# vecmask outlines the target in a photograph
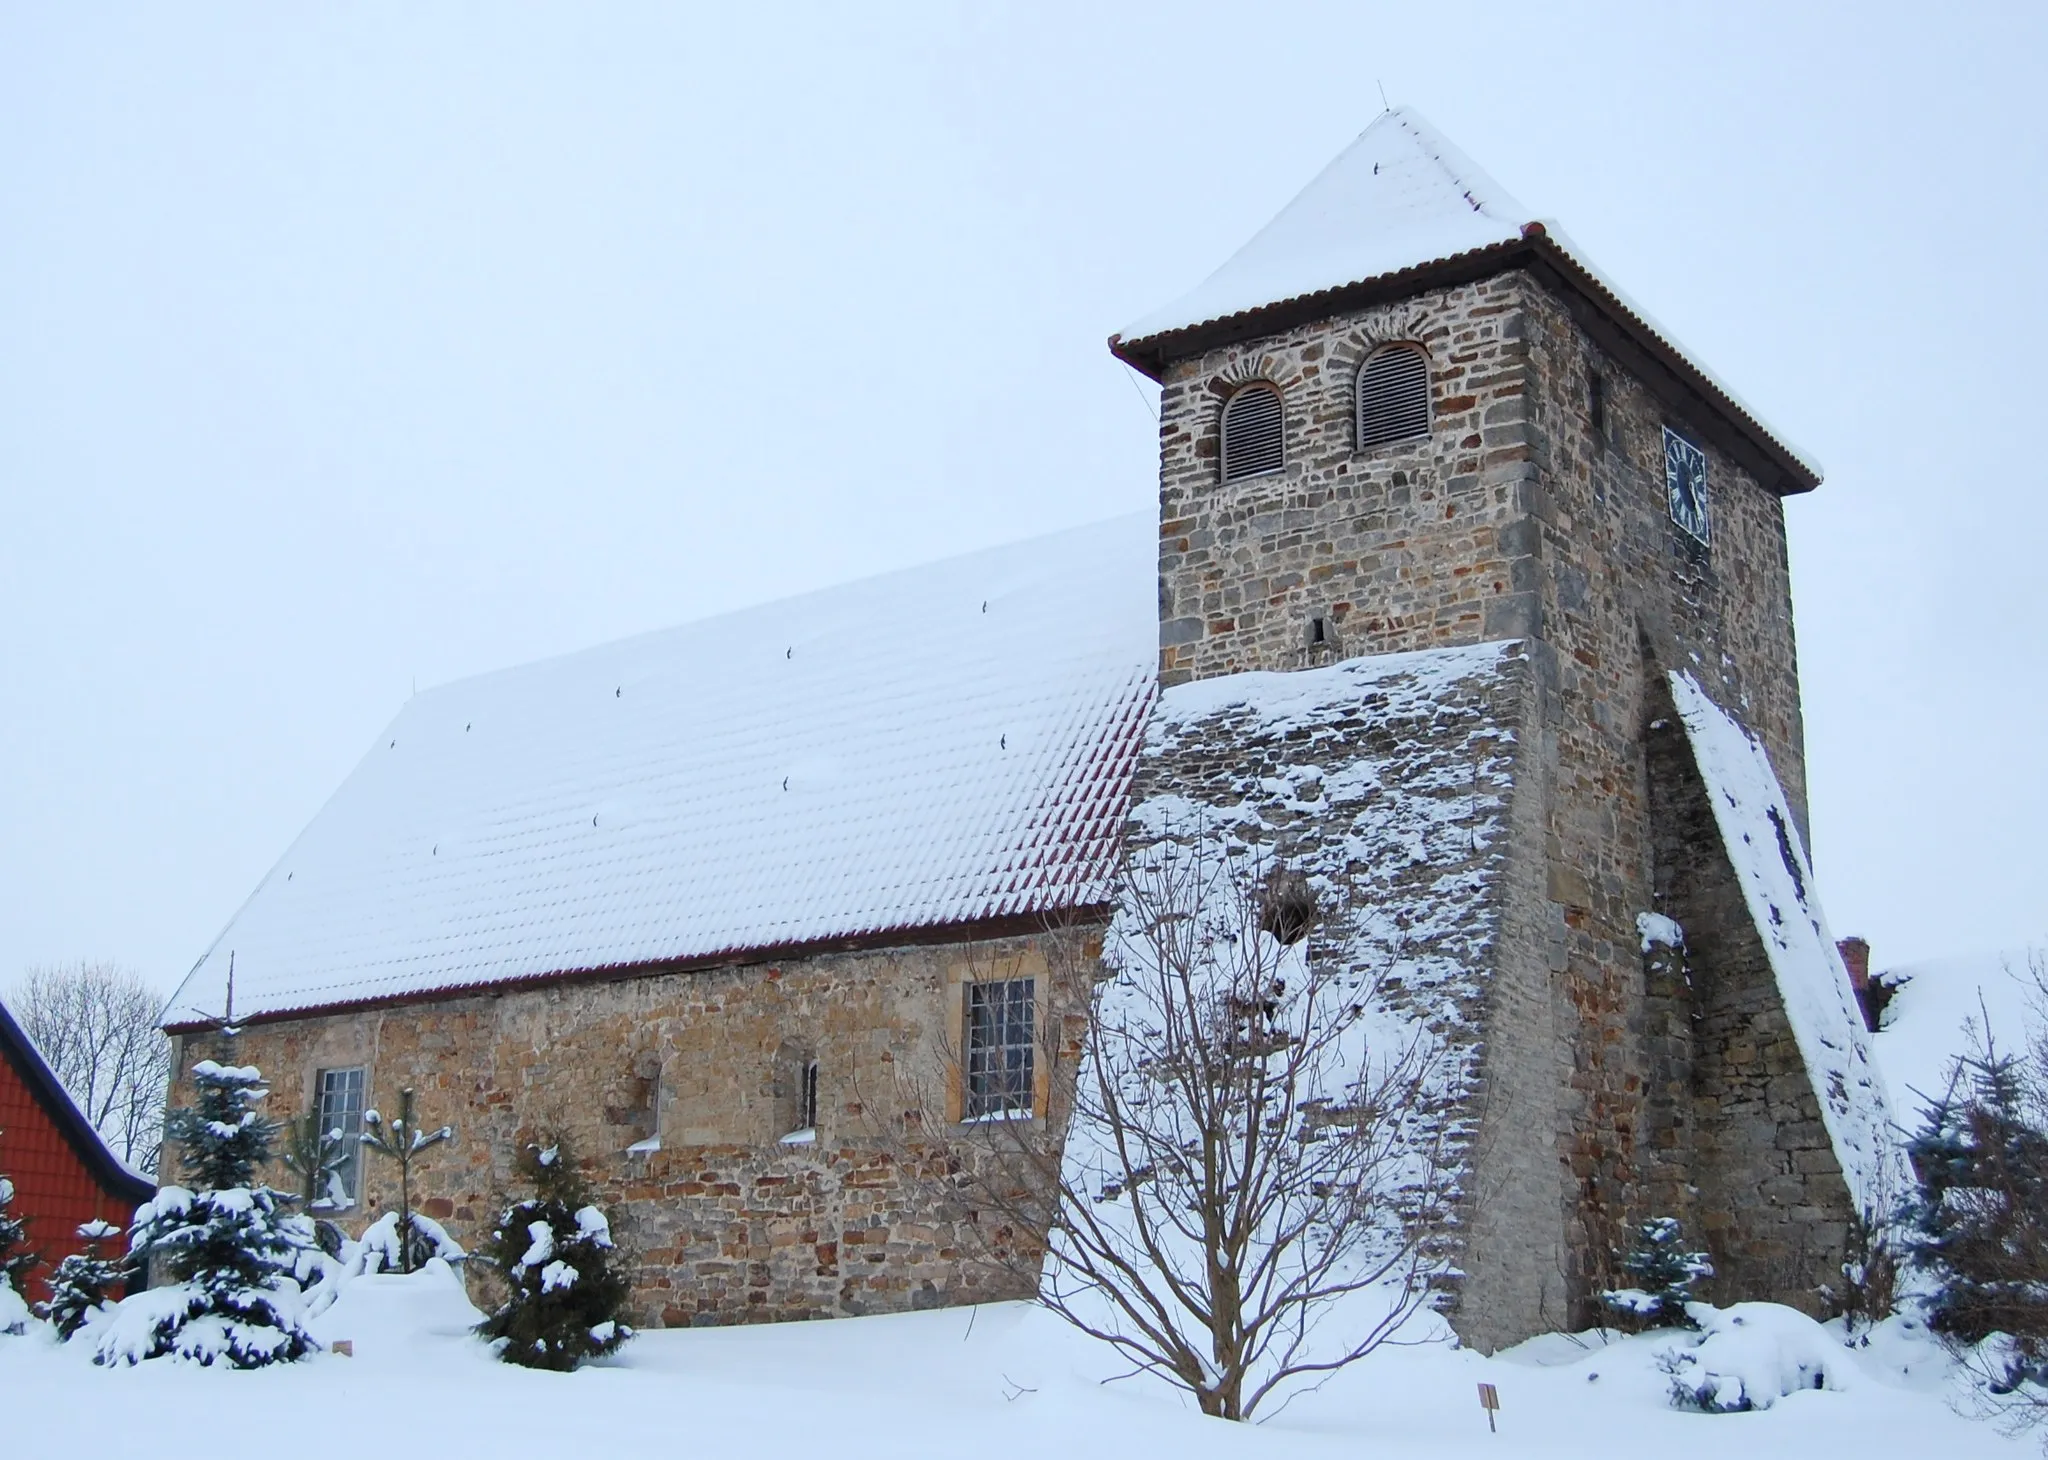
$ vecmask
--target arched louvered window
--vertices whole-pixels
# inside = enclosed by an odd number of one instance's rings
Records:
[[[1383,347],[1371,354],[1360,372],[1358,383],[1358,440],[1360,449],[1426,436],[1431,426],[1431,397],[1428,359],[1415,345],[1397,344]]]
[[[1222,476],[1227,482],[1279,471],[1285,464],[1283,401],[1277,387],[1259,381],[1241,388],[1227,402],[1222,413]]]

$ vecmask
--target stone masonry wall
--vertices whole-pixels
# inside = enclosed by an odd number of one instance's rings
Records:
[[[1173,364],[1163,380],[1161,398],[1161,684],[1257,668],[1291,668],[1322,660],[1520,637],[1531,631],[1534,600],[1519,499],[1520,466],[1528,460],[1526,344],[1519,336],[1519,276],[1504,276],[1323,322]],[[1430,355],[1437,427],[1428,439],[1356,451],[1352,385],[1359,366],[1378,344],[1418,342]],[[1276,474],[1220,485],[1220,411],[1232,389],[1255,378],[1278,384],[1286,409],[1287,465]],[[1312,650],[1308,623],[1323,616],[1334,642]]]
[[[261,1067],[272,1084],[266,1113],[284,1119],[311,1108],[318,1070],[365,1065],[371,1105],[390,1112],[410,1085],[422,1124],[453,1123],[457,1138],[426,1157],[416,1174],[419,1207],[473,1248],[512,1185],[514,1152],[545,1129],[566,1135],[630,1260],[635,1322],[662,1326],[853,1315],[1029,1295],[1034,1283],[985,1259],[1008,1242],[952,1193],[943,1146],[909,1141],[900,1120],[907,1109],[960,1117],[956,1072],[965,985],[981,978],[1039,978],[1041,1019],[1058,1018],[1045,997],[1055,934],[504,990],[401,1007],[254,1024],[244,1029],[235,1057]],[[396,1199],[393,1172],[366,1152],[365,1187],[342,1225],[357,1232]],[[796,1123],[800,1069],[813,1057],[820,1063],[817,1137],[807,1144],[781,1143]],[[210,1036],[187,1036],[179,1069],[210,1051]],[[658,1134],[661,1149],[635,1154],[626,1148]],[[191,1099],[182,1073],[172,1101]]]

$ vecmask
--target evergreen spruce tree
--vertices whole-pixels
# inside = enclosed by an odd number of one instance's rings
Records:
[[[27,1276],[40,1259],[37,1253],[28,1248],[27,1220],[10,1215],[9,1209],[16,1194],[13,1182],[0,1174],[0,1284],[20,1295],[24,1294]]]
[[[96,1362],[132,1361],[171,1355],[247,1369],[297,1359],[318,1348],[300,1324],[301,1292],[293,1276],[297,1256],[311,1238],[306,1222],[288,1214],[289,1198],[256,1180],[258,1167],[268,1159],[276,1127],[253,1108],[266,1092],[259,1070],[204,1060],[192,1067],[197,1103],[172,1112],[167,1131],[180,1146],[183,1169],[193,1187],[165,1186],[137,1212],[131,1235],[131,1258],[154,1267],[168,1284],[130,1298],[102,1332]]]
[[[1686,1304],[1694,1300],[1693,1283],[1713,1275],[1714,1269],[1706,1252],[1684,1250],[1681,1222],[1671,1217],[1657,1217],[1644,1222],[1637,1230],[1637,1243],[1622,1260],[1623,1269],[1633,1281],[1631,1286],[1602,1293],[1602,1303],[1623,1320],[1624,1326],[1637,1329],[1697,1326],[1686,1310]]]
[[[25,1300],[25,1286],[28,1273],[40,1260],[39,1255],[27,1247],[27,1220],[10,1215],[9,1208],[14,1198],[15,1188],[7,1177],[0,1175],[0,1333],[19,1332],[25,1327],[28,1312]]]
[[[483,1256],[499,1270],[510,1288],[507,1298],[477,1328],[496,1345],[502,1360],[530,1367],[570,1371],[585,1359],[611,1353],[632,1337],[632,1330],[618,1320],[628,1292],[627,1278],[614,1265],[616,1254],[605,1215],[588,1201],[588,1191],[564,1145],[530,1146],[520,1157],[521,1174],[535,1187],[535,1195],[502,1211]]]
[[[64,1257],[50,1279],[51,1298],[37,1308],[38,1315],[51,1323],[61,1338],[69,1341],[93,1313],[105,1307],[128,1278],[127,1263],[106,1255],[102,1245],[119,1234],[120,1228],[96,1218],[78,1228],[78,1235],[86,1244],[85,1251]]]
[[[401,1273],[411,1273],[434,1251],[444,1234],[428,1231],[412,1209],[412,1171],[417,1159],[427,1150],[454,1137],[453,1127],[446,1124],[430,1132],[417,1129],[412,1088],[401,1090],[401,1112],[387,1123],[377,1109],[366,1110],[363,1116],[366,1132],[360,1137],[363,1146],[398,1165],[400,1182],[395,1239]]]
[[[1927,1310],[1930,1329],[1958,1346],[1974,1345],[1996,1333],[2006,1337],[1991,1380],[1998,1391],[2048,1387],[2048,1136],[2030,1098],[2025,1070],[2017,1060],[1988,1047],[1983,1054],[1957,1062],[1947,1092],[1928,1109],[1907,1147],[1919,1183],[1902,1214],[1909,1260],[1934,1280]]]

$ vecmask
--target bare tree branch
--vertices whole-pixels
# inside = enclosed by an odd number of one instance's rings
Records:
[[[1295,875],[1232,863],[1210,845],[1165,841],[1125,874],[1116,918],[1099,961],[1072,932],[1050,940],[1070,958],[1055,978],[1038,1050],[1050,1099],[1036,1118],[947,1125],[944,1085],[968,1065],[956,1048],[937,1088],[897,1069],[904,1128],[950,1149],[941,1166],[958,1201],[999,1216],[1010,1243],[990,1257],[1036,1279],[1039,1301],[1145,1370],[1185,1387],[1207,1413],[1235,1419],[1360,1358],[1391,1338],[1426,1301],[1448,1187],[1441,1112],[1434,1097],[1440,1054],[1427,1033],[1388,1016],[1367,982],[1314,953],[1315,891]]]
[[[8,1004],[53,1071],[111,1149],[129,1165],[148,1175],[155,1172],[170,1071],[170,1043],[158,1027],[161,999],[135,972],[113,964],[81,962],[59,966],[32,968],[10,994]]]

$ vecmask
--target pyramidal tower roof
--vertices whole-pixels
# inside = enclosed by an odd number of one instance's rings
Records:
[[[1554,223],[1537,217],[1410,107],[1385,111],[1234,255],[1191,291],[1135,321],[1109,340],[1115,355],[1157,380],[1171,361],[1328,315],[1524,266],[1575,304],[1574,315],[1654,387],[1669,385],[1706,411],[1704,421],[1767,486],[1784,493],[1812,490],[1823,474],[1818,463],[1768,426],[1699,360],[1600,272]]]
[[[1384,112],[1260,231],[1194,290],[1130,325],[1120,338],[1136,341],[1184,330],[1220,319],[1518,240],[1532,216],[1504,189],[1410,108]]]

